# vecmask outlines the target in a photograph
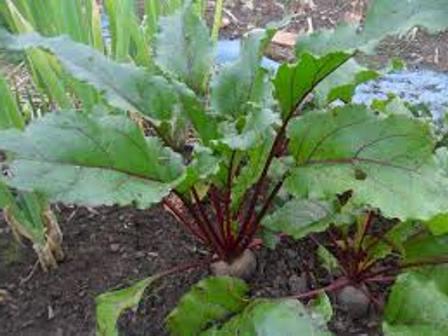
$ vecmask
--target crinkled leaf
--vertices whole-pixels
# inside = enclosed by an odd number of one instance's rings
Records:
[[[238,60],[234,63],[223,66],[214,77],[211,86],[211,104],[214,112],[232,121],[241,116],[245,116],[247,110],[251,105],[255,104],[261,107],[271,103],[271,85],[269,80],[267,80],[267,72],[260,67],[261,58],[264,50],[275,33],[275,29],[270,29],[266,30],[258,30],[250,32],[242,41],[241,51]]]
[[[328,103],[334,98],[341,99],[347,99],[349,94],[352,94],[356,87],[357,79],[358,74],[370,71],[365,67],[360,65],[354,58],[351,58],[336,70],[319,83],[314,92],[318,103],[323,106]]]
[[[344,23],[339,24],[334,30],[325,30],[316,32],[308,36],[301,36],[296,46],[299,53],[304,51],[319,54],[325,54],[332,51],[360,49],[365,52],[372,52],[374,48],[382,39],[388,35],[405,33],[415,26],[423,26],[431,32],[436,32],[445,29],[448,25],[446,18],[448,15],[448,8],[446,0],[375,0],[371,4],[368,10],[362,27],[354,24]]]
[[[220,138],[216,140],[215,145],[222,145],[233,150],[246,150],[261,144],[270,133],[273,125],[279,122],[279,118],[273,109],[272,86],[268,71],[262,68],[260,64],[263,52],[276,30],[272,29],[252,31],[242,42],[243,43],[238,60],[234,63],[223,66],[212,81],[211,92],[211,103],[214,114],[221,119],[219,126]]]
[[[323,231],[331,224],[334,219],[335,209],[331,203],[317,200],[305,199],[293,199],[285,204],[285,205],[264,219],[262,225],[273,231],[285,233],[297,239],[301,239],[310,233]]]
[[[315,312],[311,313],[297,300],[277,300],[259,299],[254,301],[240,314],[234,317],[221,328],[212,328],[200,336],[233,336],[237,335],[252,336],[291,336],[302,335],[329,336],[332,334],[326,330],[325,323],[322,323],[324,319]]]
[[[216,142],[219,144],[224,144],[229,148],[233,150],[249,150],[269,139],[273,132],[271,126],[278,123],[279,121],[278,115],[269,108],[260,108],[255,106],[249,110],[244,122],[245,124],[242,130],[238,130],[238,125],[232,122],[225,122],[221,123],[220,131],[225,136]]]
[[[424,233],[413,238],[407,241],[403,245],[404,253],[403,257],[406,262],[411,262],[420,260],[424,259],[425,260],[435,258],[446,258],[448,263],[448,234],[443,236],[435,236],[428,233]]]
[[[336,194],[350,190],[354,191],[352,201],[357,205],[368,205],[379,208],[385,217],[405,219],[428,219],[447,210],[448,188],[448,181],[436,164],[433,155],[434,143],[428,125],[420,121],[399,115],[384,116],[375,114],[362,106],[348,106],[323,113],[309,113],[293,121],[289,128],[290,150],[296,161],[296,167],[286,182],[287,189],[298,196],[314,198],[332,197]]]
[[[444,266],[439,266],[425,269],[420,271],[411,272],[400,275],[392,288],[385,311],[385,316],[384,331],[386,336],[419,336],[423,335],[440,336],[448,335],[448,267]]]
[[[220,159],[214,155],[210,149],[206,147],[195,146],[193,157],[191,162],[186,169],[185,177],[180,184],[176,189],[177,190],[182,193],[188,192],[190,188],[198,183],[203,182],[209,182],[210,177],[218,173],[219,167]]]
[[[241,170],[240,174],[236,176],[233,183],[232,190],[232,208],[238,207],[244,195],[250,188],[253,184],[255,184],[261,174],[268,155],[272,145],[272,139],[267,139],[258,146],[248,151],[247,156],[247,161]]]
[[[340,265],[338,260],[327,248],[320,244],[317,250],[317,256],[319,257],[321,265],[327,270],[331,273],[334,271],[339,269]]]
[[[156,38],[156,61],[161,68],[172,73],[197,91],[202,92],[208,78],[211,67],[213,63],[213,47],[206,24],[202,20],[192,8],[192,4],[187,3],[183,8],[171,16],[161,18],[159,25],[159,32]]]
[[[318,84],[348,60],[351,56],[351,54],[340,52],[329,54],[321,58],[317,58],[307,53],[301,55],[298,62],[294,64],[284,64],[280,66],[273,81],[275,88],[275,96],[279,102],[281,109],[283,118],[286,118]]]
[[[110,205],[117,204],[124,205],[135,202],[138,207],[143,208],[157,202],[169,192],[183,172],[182,158],[169,149],[163,147],[157,138],[145,138],[140,128],[126,116],[89,116],[82,113],[67,111],[62,113],[52,113],[34,122],[23,132],[12,130],[0,132],[0,149],[9,152],[10,163],[8,168],[10,175],[4,180],[11,186],[23,190],[38,190],[54,201],[91,205]]]
[[[378,242],[377,238],[374,235],[368,236],[364,239],[364,248],[368,248],[372,244],[369,254],[371,260],[380,260],[395,252],[400,254],[400,256],[404,257],[406,253],[405,247],[404,245],[409,238],[421,231],[422,227],[417,221],[406,221],[392,224],[388,224],[394,226],[385,234],[384,239]]]
[[[142,113],[151,119],[157,127],[162,120],[170,119],[178,104],[178,99],[168,81],[162,77],[152,75],[144,69],[127,64],[122,64],[112,61],[96,50],[86,45],[72,41],[67,36],[47,38],[35,33],[14,36],[0,30],[0,46],[12,50],[24,50],[37,47],[48,50],[56,56],[69,73],[77,79],[86,82],[103,92],[108,101],[113,106],[125,110]]]
[[[248,287],[245,282],[239,279],[227,277],[209,277],[194,285],[190,291],[182,297],[177,306],[170,314],[167,318],[167,324],[172,336],[196,336],[208,326],[212,323],[228,318],[231,315],[240,312],[247,304],[245,297],[248,291]]]
[[[379,77],[379,73],[375,71],[369,70],[363,70],[357,73],[356,72],[354,79],[351,83],[340,86],[334,87],[331,90],[328,94],[327,98],[327,102],[330,103],[337,100],[341,100],[345,103],[350,103],[354,95],[355,95],[356,87],[361,84],[378,78]],[[343,74],[346,76],[348,74]]]
[[[193,91],[184,84],[176,81],[172,81],[173,88],[177,94],[182,108],[177,115],[181,118],[188,118],[199,137],[205,145],[209,145],[211,140],[219,138],[218,131],[218,124],[215,116],[205,111],[203,104]],[[176,134],[173,134],[173,138],[176,138]]]
[[[377,100],[373,101],[371,105],[375,109],[386,115],[394,114],[399,115],[399,114],[410,117],[413,117],[412,111],[406,106],[406,102],[397,97],[391,97],[385,101]],[[362,94],[357,97],[356,102],[362,102],[363,98]]]
[[[156,275],[157,276],[150,277],[140,281],[130,287],[105,293],[100,295],[96,298],[96,310],[97,332],[97,336],[118,336],[118,331],[116,327],[116,324],[120,316],[125,310],[137,307],[146,288],[156,281],[160,277]]]

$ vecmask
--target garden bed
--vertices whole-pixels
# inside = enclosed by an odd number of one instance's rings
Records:
[[[0,248],[1,287],[8,290],[12,299],[10,303],[0,306],[0,335],[42,336],[47,335],[95,335],[95,296],[114,288],[125,287],[144,277],[182,264],[200,260],[206,257],[207,253],[189,237],[174,219],[160,207],[144,211],[130,209],[104,208],[93,210],[61,207],[59,215],[64,236],[66,260],[52,273],[43,273],[40,269],[33,271],[33,265],[37,259],[30,249],[17,249],[11,241],[11,233],[6,228],[5,223],[1,221]],[[253,295],[263,297],[285,297],[308,289],[327,280],[323,279],[308,279],[304,281],[306,270],[315,266],[315,245],[307,240],[296,242],[285,239],[274,252],[265,248],[257,249],[258,270],[250,281]],[[167,335],[164,329],[164,318],[175,306],[179,298],[196,282],[209,272],[205,269],[172,275],[163,280],[143,298],[136,315],[132,312],[123,315],[119,323],[124,335]],[[338,335],[379,335],[378,329],[380,321],[374,310],[361,319],[354,320],[340,308],[331,325]]]
[[[13,243],[11,231],[0,221],[0,288],[8,291],[10,298],[0,306],[0,335],[95,335],[95,297],[109,290],[125,287],[140,279],[183,264],[201,260],[209,257],[208,253],[188,235],[174,218],[160,206],[144,211],[138,211],[131,208],[103,208],[93,209],[59,206],[56,210],[64,236],[64,248],[66,257],[57,270],[47,273],[41,272],[36,263],[36,258],[30,247],[23,249]],[[294,241],[284,238],[274,251],[261,247],[255,251],[259,263],[256,274],[248,281],[254,297],[285,297],[323,286],[329,282],[327,271],[317,268],[315,243],[309,240]],[[191,285],[208,274],[208,269],[197,269],[167,277],[145,295],[136,313],[127,311],[118,323],[123,335],[167,335],[164,329],[164,319]],[[412,66],[432,67],[438,70],[448,70],[448,33],[430,37],[419,30],[413,39],[387,40],[380,48],[380,55],[371,61],[381,63],[393,56],[401,56]],[[289,31],[298,32],[313,28],[331,27],[341,20],[358,19],[363,5],[362,1],[314,0],[316,7],[311,9],[292,1],[290,6],[299,13],[288,27]],[[231,22],[222,31],[223,38],[236,38],[252,27],[261,26],[270,21],[280,19],[284,12],[281,4],[273,1],[253,0],[252,7],[247,5],[248,1],[230,1],[225,17]],[[365,316],[354,319],[335,303],[335,314],[329,328],[338,335],[381,335],[381,314],[373,306]],[[387,294],[387,287],[380,287],[376,293],[376,300],[381,304]],[[279,58],[288,58],[288,50]],[[315,277],[310,276],[309,269],[314,271]]]

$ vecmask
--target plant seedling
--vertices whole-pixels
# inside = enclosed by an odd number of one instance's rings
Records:
[[[345,296],[365,296],[356,300],[364,303],[364,307],[368,307],[369,300],[379,308],[383,305],[371,293],[372,286],[376,287],[380,284],[389,284],[394,282],[397,276],[411,268],[425,267],[433,265],[439,265],[448,263],[448,256],[445,248],[437,248],[447,239],[432,235],[420,224],[412,221],[404,223],[396,220],[386,220],[374,210],[368,210],[363,214],[359,216],[354,226],[343,225],[331,226],[321,238],[311,234],[311,239],[319,246],[318,253],[329,272],[336,276],[332,282],[325,287],[296,295],[295,297],[302,299],[310,298],[323,291],[337,293],[343,301]],[[364,309],[356,308],[350,315],[362,314]]]

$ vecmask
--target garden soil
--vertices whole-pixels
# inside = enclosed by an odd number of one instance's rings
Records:
[[[143,212],[128,208],[105,208],[91,209],[62,206],[55,206],[64,235],[64,249],[67,257],[56,270],[44,274],[36,265],[36,257],[30,246],[19,246],[13,242],[11,233],[4,222],[0,222],[0,289],[6,289],[10,295],[10,299],[0,304],[0,336],[95,336],[95,297],[108,290],[122,288],[146,277],[182,264],[201,260],[209,257],[208,252],[191,238],[168,213],[158,206]],[[233,1],[228,0],[225,16],[227,24],[222,33],[223,38],[236,38],[249,29],[280,18],[286,13],[295,12],[296,16],[286,30],[301,33],[324,27],[333,27],[338,21],[360,21],[367,1],[333,0],[314,0],[314,8],[309,7],[310,0],[286,0],[280,1],[258,0]],[[318,269],[313,277],[308,270],[316,268],[315,245],[307,240],[295,242],[286,239],[273,251],[263,248],[256,251],[258,262],[257,272],[250,281],[253,296],[284,297],[319,286],[329,281],[327,272]],[[196,282],[208,274],[208,269],[197,269],[171,276],[157,283],[147,291],[136,312],[126,312],[118,322],[122,336],[165,336],[164,319],[181,296]],[[401,39],[387,39],[379,48],[379,55],[371,60],[382,65],[388,58],[398,56],[407,61],[410,66],[448,71],[448,32],[431,37],[419,29],[414,35]],[[380,313],[372,307],[365,317],[355,320],[336,305],[336,314],[329,326],[338,335],[380,335]],[[291,50],[273,50],[278,58],[291,58]],[[383,301],[386,292],[385,288],[378,299]]]

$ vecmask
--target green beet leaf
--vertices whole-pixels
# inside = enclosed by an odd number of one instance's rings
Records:
[[[301,55],[298,62],[294,64],[285,64],[281,65],[277,72],[276,76],[273,81],[275,88],[275,95],[280,105],[282,113],[282,117],[285,118],[292,113],[303,100],[319,83],[345,63],[351,56],[351,54],[340,52],[329,54],[321,58],[316,58],[309,54],[305,53]]]
[[[321,292],[315,299],[310,301],[307,306],[307,308],[312,312],[310,313],[315,313],[314,318],[322,318],[322,323],[329,323],[334,313],[332,305],[330,300],[328,296],[325,292]]]
[[[376,78],[381,74],[371,70],[359,64],[354,58],[351,58],[336,70],[324,79],[316,88],[314,92],[317,103],[321,106],[323,106],[335,100],[339,99],[344,102],[349,103],[351,102],[357,86],[360,84]]]
[[[197,92],[203,92],[213,63],[213,47],[206,24],[201,19],[192,8],[192,3],[186,5],[173,15],[168,17],[161,18],[159,32],[156,38],[156,63],[164,70],[170,72],[186,83]]]
[[[259,145],[272,133],[272,126],[279,123],[279,118],[273,109],[274,101],[272,95],[272,85],[268,71],[260,66],[263,52],[277,29],[272,28],[252,31],[242,40],[241,52],[238,60],[234,63],[223,66],[213,78],[211,88],[211,102],[212,110],[216,117],[220,119],[219,128],[220,138],[215,141],[215,145],[222,145],[233,150],[247,150]]]
[[[209,148],[196,145],[194,149],[192,156],[191,163],[187,166],[186,170],[185,177],[182,181],[176,188],[179,192],[184,193],[188,193],[190,190],[190,188],[201,182],[206,181],[212,176],[218,174],[220,158],[213,155],[212,151]]]
[[[97,331],[97,336],[118,336],[118,331],[116,327],[116,324],[121,314],[126,310],[136,308],[138,305],[146,288],[159,279],[159,276],[153,276],[140,281],[130,287],[105,293],[100,295],[96,298],[96,309]]]
[[[248,108],[253,104],[264,106],[271,104],[271,86],[266,70],[262,69],[260,65],[263,53],[269,42],[275,33],[275,29],[269,29],[265,30],[258,30],[250,32],[242,41],[242,45],[240,55],[238,59],[235,63],[224,65],[214,77],[212,81],[211,103],[214,111],[220,115],[231,120],[244,116]]]
[[[240,174],[236,177],[233,183],[232,190],[232,204],[233,208],[237,207],[240,203],[246,192],[257,180],[260,176],[262,172],[265,162],[267,155],[268,155],[272,145],[273,140],[268,138],[263,141],[261,141],[260,145],[255,147],[251,149],[247,152],[247,156],[246,163],[241,170]]]
[[[340,264],[338,260],[332,253],[332,252],[322,245],[319,245],[318,249],[317,250],[317,255],[319,258],[321,266],[325,268],[328,272],[332,273],[340,269]]]
[[[306,199],[293,199],[285,204],[285,205],[264,219],[262,225],[273,231],[285,233],[297,239],[301,239],[311,233],[324,231],[335,219],[335,210],[333,205],[329,202]]]
[[[361,84],[378,78],[380,73],[370,70],[362,70],[355,74],[353,81],[351,83],[335,87],[332,88],[328,94],[327,98],[327,102],[330,103],[337,100],[341,100],[345,103],[350,103],[354,95],[355,95],[356,87]],[[346,76],[346,74],[343,75]]]
[[[316,198],[332,197],[336,194],[349,190],[353,191],[353,201],[355,205],[368,205],[381,209],[384,216],[404,220],[412,218],[426,220],[448,209],[448,181],[436,164],[433,154],[434,143],[428,126],[422,122],[402,115],[379,116],[361,106],[347,106],[322,113],[309,113],[294,120],[289,127],[290,150],[296,161],[296,167],[286,182],[287,189],[297,196]]]
[[[248,287],[244,281],[235,278],[225,277],[209,277],[194,285],[190,291],[181,298],[177,307],[170,314],[167,318],[167,324],[172,336],[196,336],[207,327],[232,315],[239,312],[246,306],[248,302],[245,297],[248,291]]]
[[[261,108],[257,106],[253,106],[248,108],[246,116],[239,119],[244,123],[244,127],[240,130],[238,127],[238,122],[222,122],[220,125],[220,132],[225,135],[214,143],[216,144],[223,144],[233,150],[249,150],[254,148],[273,137],[273,133],[272,126],[279,123],[278,115],[269,108]]]
[[[181,108],[173,111],[174,115],[181,120],[189,119],[192,127],[193,127],[204,144],[209,145],[210,141],[219,138],[217,121],[215,119],[216,116],[212,115],[205,110],[202,102],[186,84],[176,81],[172,81],[173,88],[178,96],[180,105]],[[175,139],[179,136],[175,127],[172,127],[173,132],[171,137]],[[173,122],[173,118],[172,118],[166,122]]]
[[[110,205],[117,204],[124,205],[134,203],[140,208],[144,208],[161,200],[172,188],[183,174],[184,170],[181,157],[165,147],[155,138],[145,138],[143,132],[135,123],[125,116],[91,116],[81,113],[66,111],[61,113],[52,113],[30,124],[25,131],[7,130],[0,133],[0,149],[6,151],[10,160],[8,167],[10,174],[5,179],[6,183],[20,190],[37,190],[48,196],[50,200],[88,205]]]
[[[407,253],[405,246],[409,241],[409,239],[417,234],[422,230],[422,225],[416,221],[410,220],[403,222],[395,223],[391,229],[387,233],[382,241],[378,241],[375,236],[367,236],[364,240],[364,247],[366,248],[372,244],[374,244],[369,251],[370,259],[379,261],[394,253],[398,253],[404,259]]]
[[[448,25],[446,18],[448,15],[448,8],[446,0],[374,0],[371,4],[367,12],[363,26],[361,27],[355,24],[341,23],[333,30],[325,30],[316,32],[308,36],[301,36],[296,46],[298,53],[306,52],[310,52],[321,55],[332,51],[360,49],[365,52],[369,52],[373,51],[375,46],[386,36],[394,34],[403,34],[407,32],[412,28],[416,26],[422,26],[431,32],[436,32],[445,29]]]
[[[253,301],[242,313],[234,317],[221,328],[214,327],[206,332],[201,334],[201,336],[232,336],[236,335],[249,336],[289,336],[304,335],[327,336],[332,335],[326,328],[323,317],[317,311],[313,312],[309,311],[297,300],[277,300],[259,299]]]
[[[448,334],[448,270],[447,266],[439,266],[425,269],[400,275],[392,288],[385,310],[385,315],[384,332],[386,336],[419,336],[423,335],[440,336],[444,336]]]
[[[444,213],[437,215],[428,221],[427,220],[426,224],[433,234],[438,235],[443,235],[448,234],[448,213]]]
[[[403,244],[404,254],[404,262],[417,262],[423,260],[437,259],[441,258],[445,258],[448,264],[448,234],[443,236],[435,236],[429,233],[425,232],[410,239]]]

